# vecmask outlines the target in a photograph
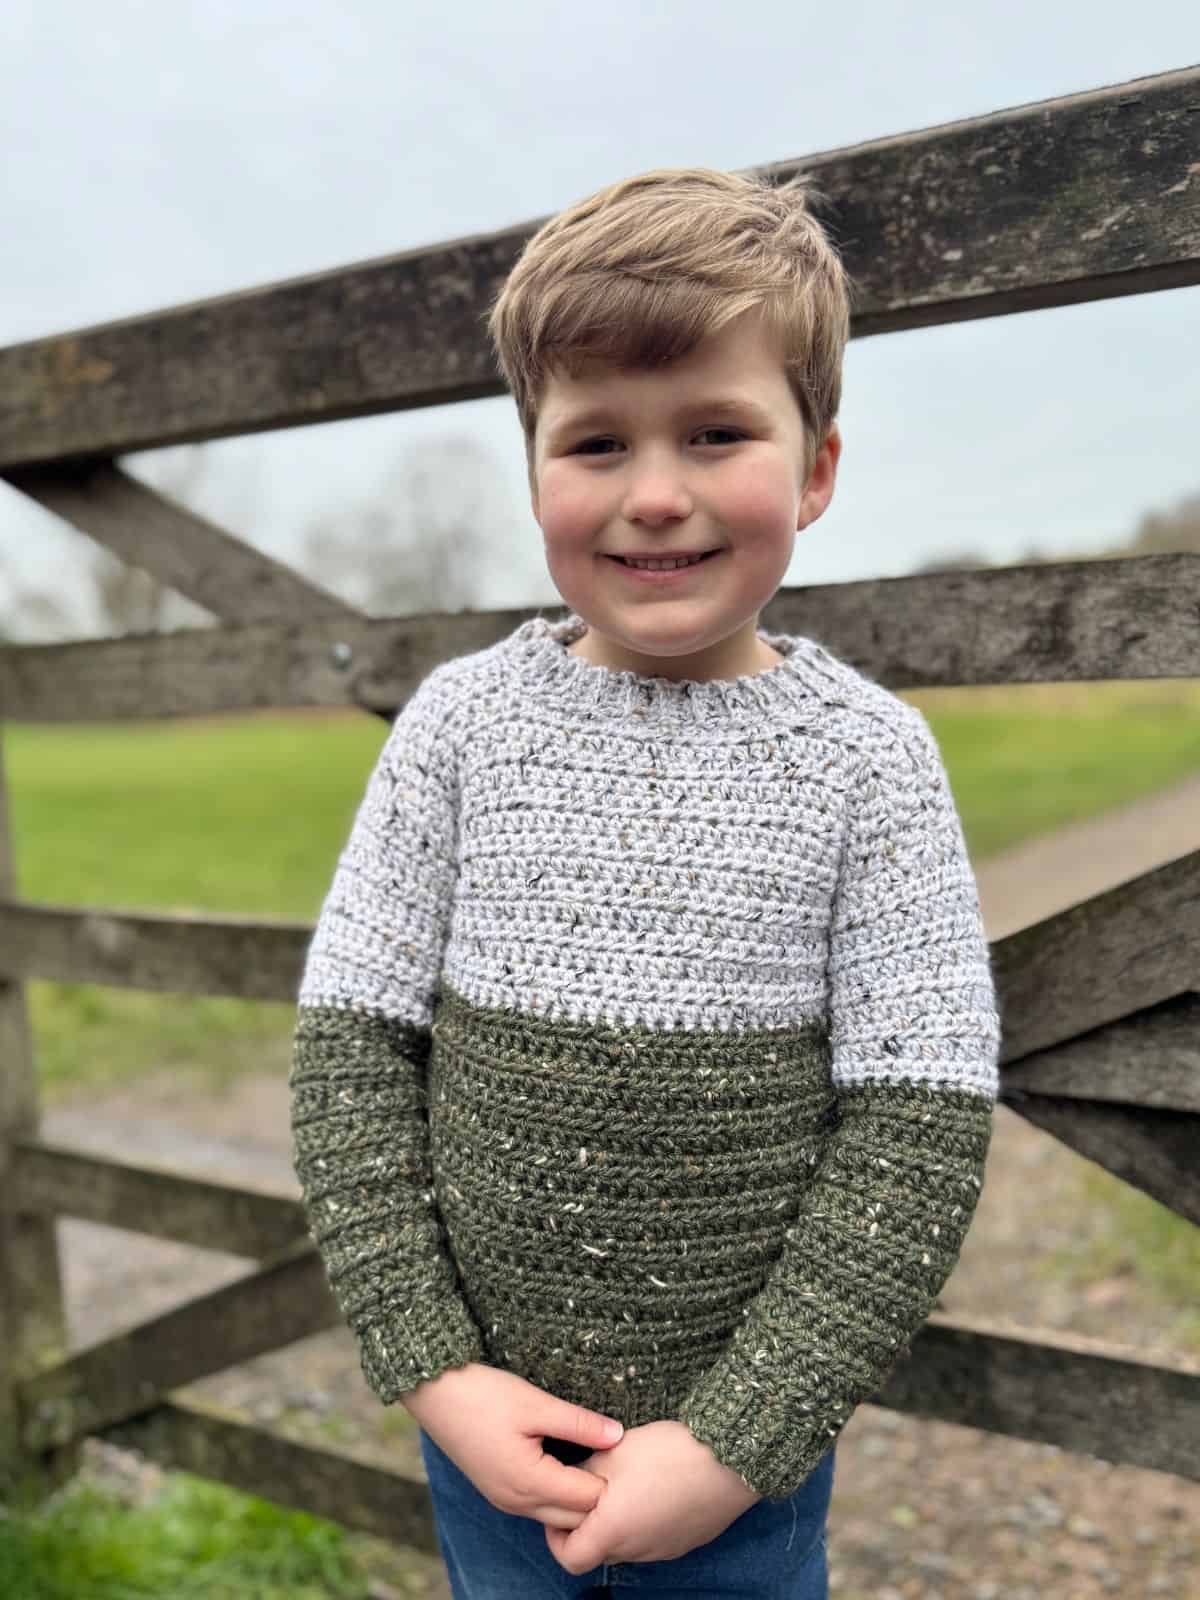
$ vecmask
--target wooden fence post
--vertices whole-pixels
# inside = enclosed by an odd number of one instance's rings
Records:
[[[38,1119],[37,1084],[24,984],[0,974],[0,1500],[40,1496],[78,1469],[80,1448],[77,1443],[34,1461],[21,1448],[21,1417],[16,1388],[18,1381],[66,1358],[68,1342],[54,1217],[20,1212],[11,1159],[12,1140],[35,1133]],[[2,746],[0,742],[0,898],[16,895]]]

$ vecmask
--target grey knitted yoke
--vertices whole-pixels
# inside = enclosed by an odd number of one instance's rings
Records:
[[[957,1258],[980,1192],[998,1084],[999,1020],[977,892],[940,751],[921,713],[806,637],[759,633],[784,660],[738,679],[690,683],[598,667],[565,651],[585,625],[575,613],[527,621],[496,645],[435,667],[405,704],[383,746],[318,920],[301,985],[291,1081],[294,1158],[311,1230],[371,1386],[385,1403],[448,1368],[479,1360],[633,1425],[677,1418],[760,1495],[780,1501],[813,1470],[859,1403],[875,1394],[928,1315]]]

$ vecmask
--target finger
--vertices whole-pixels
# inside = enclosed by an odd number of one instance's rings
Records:
[[[575,1529],[589,1513],[585,1511],[574,1511],[556,1504],[544,1504],[536,1507],[528,1513],[533,1519],[545,1524],[548,1530],[558,1531],[565,1537],[566,1533]]]
[[[565,1541],[566,1533],[548,1525],[545,1530],[545,1534],[547,1545],[556,1561],[562,1564],[562,1546]]]
[[[547,1455],[544,1459],[545,1475],[538,1479],[535,1492],[547,1501],[568,1509],[586,1513],[592,1510],[603,1492],[606,1480],[598,1473],[587,1471],[577,1467],[568,1467],[556,1461],[554,1457]]]
[[[591,1530],[595,1520],[594,1515],[586,1519],[589,1524],[588,1535],[582,1535],[577,1532],[546,1526],[545,1531],[546,1543],[558,1564],[573,1575],[580,1575],[608,1559],[607,1546],[602,1535],[599,1545]],[[591,1542],[589,1549],[587,1541],[590,1536]]]
[[[587,1446],[595,1450],[610,1448],[623,1437],[623,1427],[619,1420],[611,1418],[580,1405],[548,1395],[544,1395],[545,1408],[538,1410],[535,1420],[538,1432]]]
[[[555,1559],[565,1570],[569,1570],[566,1565],[568,1558],[565,1553],[565,1547],[568,1536],[568,1531],[547,1527],[546,1532],[547,1545]]]
[[[562,1543],[555,1555],[560,1564],[573,1575],[579,1575],[592,1569],[607,1559],[608,1538],[599,1520],[599,1513],[593,1511],[576,1530],[559,1534]]]

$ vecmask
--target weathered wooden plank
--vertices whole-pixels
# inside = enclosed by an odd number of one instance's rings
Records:
[[[1022,565],[779,590],[762,615],[768,626],[813,637],[879,682],[891,688],[1200,676],[1200,631],[1195,624],[1200,598],[1200,555],[1188,554]]]
[[[204,1179],[143,1163],[135,1164],[26,1138],[13,1145],[12,1172],[16,1203],[23,1214],[65,1215],[200,1247],[258,1259],[269,1258],[308,1231],[301,1201]]]
[[[1035,1126],[1041,1128],[1069,1147],[1191,1222],[1200,1225],[1200,1117],[1190,1113],[1090,1102],[1075,1098],[1023,1093],[1002,1093],[1002,1102]]]
[[[0,647],[0,713],[14,721],[81,721],[184,716],[305,705],[378,707],[397,688],[403,700],[438,657],[437,645],[450,637],[469,636],[473,630],[438,626],[419,619],[401,621],[357,621],[349,618],[178,631],[167,635],[136,635],[96,643]],[[384,694],[376,680],[376,655],[390,668]],[[490,613],[479,631],[506,632],[494,619],[509,613]]]
[[[39,469],[6,474],[9,483],[131,565],[140,568],[226,622],[286,621],[310,617],[356,616],[362,614],[301,575],[125,473],[113,463],[101,461],[74,468]]]
[[[68,458],[109,457],[144,448],[502,393],[480,318],[518,254],[530,229],[519,227],[498,234],[446,243],[325,274],[314,275],[10,348],[0,354],[0,469]]]
[[[327,1447],[300,1443],[252,1424],[248,1418],[218,1408],[181,1389],[160,1406],[145,1415],[99,1430],[99,1436],[120,1447],[133,1450],[165,1468],[185,1471],[231,1485],[246,1492],[336,1521],[344,1526],[431,1554],[439,1553],[427,1484]]]
[[[829,197],[829,221],[857,286],[854,333],[871,334],[1200,282],[1200,201],[1195,176],[1198,69],[1191,68],[767,166],[767,173],[812,172]],[[498,394],[502,390],[485,337],[485,310],[539,219],[533,223],[24,344],[0,352],[0,469],[69,458],[113,455],[148,447]]]
[[[934,1312],[871,1403],[912,1414],[1041,1442],[1104,1459],[1200,1479],[1200,1365],[1176,1358],[1148,1362],[1127,1348],[1059,1332],[1052,1334]],[[155,1405],[143,1405],[120,1423],[97,1424],[88,1429],[168,1464],[203,1473],[374,1532],[380,1492],[386,1496],[389,1477],[347,1478],[345,1492],[337,1488],[338,1461],[288,1455],[308,1447],[286,1446],[261,1434],[234,1434],[230,1422],[202,1415],[192,1398],[173,1393]],[[249,1474],[257,1460],[262,1469],[258,1489]]]
[[[1193,67],[990,114],[780,165],[778,171],[811,170],[831,200],[831,221],[851,275],[864,291],[856,300],[853,332],[859,336],[1065,305],[1200,282],[1200,208],[1196,169],[1200,67]]]
[[[879,682],[894,689],[947,685],[1200,676],[1200,635],[1193,620],[1200,600],[1200,554],[1174,554],[1102,561],[1024,566],[779,590],[762,614],[764,628],[812,637]],[[289,706],[355,706],[388,714],[405,701],[420,680],[440,662],[495,644],[544,606],[480,612],[436,613],[401,619],[332,619],[195,630],[62,645],[0,647],[0,713],[14,721],[80,721],[182,716]]]
[[[1015,1098],[1024,1094],[1125,1104],[1168,1111],[1200,1113],[1200,993],[1186,993],[1047,1050],[1034,1053],[1004,1068],[1003,1088]]]
[[[1200,1365],[1175,1358],[1148,1363],[1133,1351],[1059,1332],[1053,1334],[934,1313],[912,1344],[910,1358],[901,1361],[881,1390],[876,1402],[902,1411],[1028,1440],[1043,1442],[1119,1464],[1141,1466],[1200,1481]]]
[[[1180,1363],[1147,1363],[1123,1348],[1067,1335],[1022,1330],[933,1314],[912,1344],[911,1351],[871,1403],[917,1415],[1045,1443],[1117,1463],[1151,1468],[1194,1479],[1200,1475],[1200,1368]],[[430,1551],[427,1489],[401,1476],[333,1452],[280,1439],[180,1392],[144,1416],[101,1430],[101,1436],[167,1466],[207,1476],[397,1542]]]
[[[0,974],[10,977],[34,977],[68,983],[94,983],[147,990],[224,995],[254,999],[293,1001],[297,992],[312,924],[279,919],[224,918],[53,907],[0,901]]]
[[[1197,850],[993,943],[991,953],[1003,1027],[1002,1058],[1008,1064],[1193,990],[1200,967],[1200,854]]]
[[[287,1248],[269,1263],[235,1281],[76,1354],[54,1368],[24,1380],[18,1387],[27,1450],[40,1450],[59,1445],[152,1408],[166,1392],[342,1323],[331,1294],[322,1262],[311,1240],[302,1240]]]
[[[24,988],[17,976],[0,974],[0,1504],[27,1478],[29,1462],[22,1444],[21,1381],[31,1373],[60,1362],[67,1348],[67,1331],[56,1229],[53,1219],[19,1211],[19,1181],[13,1164],[13,1141],[35,1135],[39,1119],[38,1087]],[[14,872],[3,749],[0,744],[0,894],[14,893]],[[70,1475],[77,1464],[77,1451],[60,1451],[49,1465],[51,1481]]]

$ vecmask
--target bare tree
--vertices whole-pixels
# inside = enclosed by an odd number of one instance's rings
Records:
[[[374,615],[411,615],[427,611],[455,611],[480,603],[479,540],[489,523],[488,506],[502,496],[494,463],[475,439],[457,434],[415,444],[388,474],[376,495],[338,515],[327,515],[311,523],[303,535],[300,565],[330,588]]]
[[[52,639],[64,637],[72,630],[69,610],[58,597],[48,591],[26,585],[14,576],[12,562],[0,551],[0,585],[5,593],[4,613],[0,615],[0,640]]]
[[[93,545],[86,576],[94,606],[108,635],[164,631],[167,627],[212,621],[211,614],[189,601],[148,572],[127,564],[101,546]],[[178,446],[169,453],[167,468],[156,473],[154,487],[167,498],[190,506],[211,470],[211,457],[205,443]]]
[[[962,570],[978,570],[993,565],[983,557],[968,553],[964,553],[957,556],[936,557],[913,568],[912,575],[919,575]]]
[[[1193,492],[1184,496],[1165,510],[1149,510],[1141,516],[1133,533],[1114,545],[1084,552],[1072,552],[1071,561],[1088,561],[1171,553],[1200,553],[1200,492]],[[966,554],[927,562],[913,570],[918,573],[984,568],[995,564],[980,557]],[[1032,564],[1062,560],[1062,556],[1047,554],[1030,545],[1024,555],[1018,558],[1018,564]]]
[[[46,578],[39,584],[27,582],[14,571],[13,562],[0,551],[0,583],[6,592],[4,636],[54,641],[76,633],[80,611],[106,635],[162,631],[170,626],[193,625],[213,620],[209,613],[180,595],[144,570],[128,565],[98,543],[72,529],[62,529],[73,554],[65,566],[70,576],[58,583]],[[159,489],[168,497],[186,504],[209,471],[210,461],[203,443],[174,450],[169,472],[157,474]]]
[[[1135,555],[1200,552],[1200,491],[1185,496],[1165,511],[1150,511],[1143,515],[1129,544],[1120,552]]]

